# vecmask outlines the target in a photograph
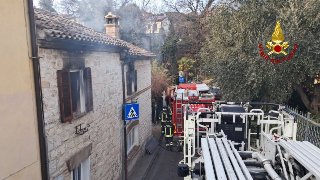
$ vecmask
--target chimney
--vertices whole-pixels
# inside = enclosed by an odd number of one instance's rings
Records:
[[[108,15],[107,14],[104,18],[106,19],[105,29],[106,27],[106,34],[112,37],[120,39],[118,38],[120,38],[119,27],[120,23],[119,25],[119,18],[121,17],[111,14],[113,13],[109,12]]]

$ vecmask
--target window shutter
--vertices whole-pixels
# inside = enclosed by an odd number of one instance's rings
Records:
[[[92,86],[92,81],[91,68],[85,68],[84,72],[85,74],[86,81],[87,87],[87,107],[88,111],[92,111],[93,109],[93,101]]]
[[[69,121],[73,119],[72,102],[71,90],[70,79],[70,74],[69,70],[59,70],[58,73],[58,82],[59,96],[60,102],[61,120],[63,122],[65,122]]]
[[[130,71],[127,71],[126,73],[126,77],[127,91],[127,95],[131,95],[132,93],[132,85],[131,80]]]
[[[134,71],[135,75],[134,73],[135,78],[134,87],[136,93],[137,91],[137,70]]]

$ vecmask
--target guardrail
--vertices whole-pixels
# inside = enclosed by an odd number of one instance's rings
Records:
[[[304,113],[300,111],[300,113],[298,110],[288,106],[287,107],[283,109],[283,110],[292,115],[296,117],[297,121],[297,140],[300,141],[308,141],[320,148],[320,124],[319,124],[315,122],[310,119],[310,114],[304,114]]]

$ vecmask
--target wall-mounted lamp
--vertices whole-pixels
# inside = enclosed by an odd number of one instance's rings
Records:
[[[82,135],[88,131],[88,128],[91,126],[88,124],[84,124],[84,127],[81,127],[82,124],[80,124],[75,127],[76,129],[76,134],[81,135]]]

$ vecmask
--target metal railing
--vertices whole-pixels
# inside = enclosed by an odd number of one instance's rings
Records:
[[[310,113],[306,114],[294,108],[287,106],[283,110],[292,115],[296,117],[297,121],[297,140],[300,141],[308,141],[316,146],[320,148],[320,124],[317,123],[310,119]]]

